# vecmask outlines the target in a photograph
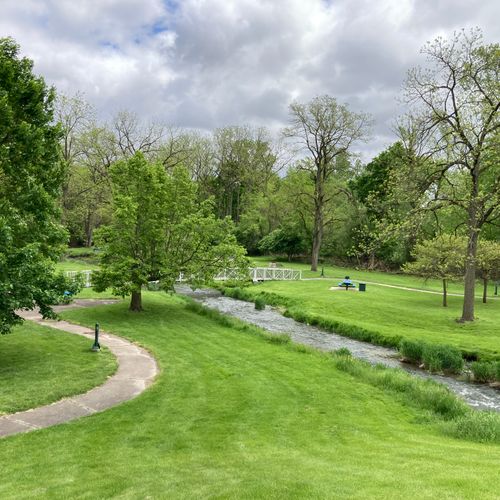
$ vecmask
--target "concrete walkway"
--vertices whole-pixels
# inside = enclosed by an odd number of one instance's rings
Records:
[[[0,417],[0,438],[19,433],[43,428],[66,422],[102,411],[134,398],[141,393],[152,383],[159,371],[156,361],[150,353],[138,346],[120,337],[102,331],[99,337],[100,344],[107,347],[118,360],[118,371],[103,384],[83,394],[63,399],[54,403],[29,410],[6,415]],[[89,350],[92,344],[94,333],[91,329],[64,321],[46,321],[35,311],[23,311],[22,316],[37,323],[70,333],[80,335],[89,339]],[[104,302],[90,301],[86,304],[80,301],[72,307],[86,307]]]

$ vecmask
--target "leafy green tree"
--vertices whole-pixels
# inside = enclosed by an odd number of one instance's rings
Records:
[[[102,247],[101,269],[93,278],[97,291],[111,286],[114,294],[122,296],[131,295],[130,310],[139,312],[142,308],[141,288],[150,281],[158,279],[161,289],[172,290],[176,280],[181,272],[190,279],[193,286],[209,283],[218,272],[225,268],[240,269],[245,276],[247,263],[244,257],[244,249],[237,245],[233,232],[233,225],[230,219],[217,219],[213,213],[213,204],[210,200],[200,203],[197,198],[196,185],[191,180],[187,171],[179,166],[169,174],[161,163],[149,163],[140,152],[127,159],[119,161],[111,167],[110,173],[113,195],[113,214],[111,223],[100,228],[96,233],[97,244]]]
[[[354,244],[350,252],[359,259],[367,259],[368,269],[374,269],[380,261],[389,266],[399,266],[408,260],[411,242],[403,235],[402,231],[391,230],[407,217],[410,209],[407,199],[394,192],[394,185],[392,181],[407,160],[407,152],[401,142],[396,142],[368,163],[360,175],[348,183],[355,196],[359,206],[356,218],[358,224],[352,229],[355,236]]]
[[[449,279],[456,278],[463,275],[466,243],[466,238],[447,235],[443,235],[416,245],[413,254],[415,258],[414,262],[408,263],[403,267],[404,271],[411,274],[416,274],[428,278],[438,278],[442,280],[443,288],[443,306],[447,308],[447,282]]]
[[[272,178],[276,161],[276,157],[272,149],[266,129],[252,129],[248,127],[231,126],[216,130],[214,134],[214,145],[215,167],[213,182],[213,192],[217,205],[218,213],[220,217],[230,216],[234,222],[238,223],[253,194],[266,191],[269,180]]]
[[[277,229],[265,236],[259,243],[259,248],[263,253],[280,254],[285,254],[290,262],[292,257],[303,253],[307,248],[304,236],[299,227],[295,225],[288,225]]]
[[[290,104],[291,126],[284,130],[285,136],[299,143],[300,147],[309,153],[310,159],[301,163],[301,168],[307,172],[314,186],[313,199],[314,208],[311,214],[313,219],[311,262],[311,269],[316,272],[325,228],[325,208],[332,199],[332,194],[326,191],[326,187],[329,181],[343,171],[354,142],[365,139],[370,122],[368,115],[350,111],[346,105],[341,105],[332,97],[325,95],[315,98],[307,104],[295,103]]]
[[[487,293],[488,283],[490,279],[497,279],[500,275],[500,243],[496,241],[481,240],[478,245],[477,264],[477,269],[479,277],[483,280],[483,303],[487,303]]]
[[[66,239],[66,233],[58,223],[59,215],[57,202],[63,180],[64,170],[59,148],[60,128],[53,125],[53,113],[54,91],[46,86],[43,78],[35,76],[32,71],[33,65],[31,60],[19,57],[19,46],[10,38],[0,39],[0,295],[0,333],[6,333],[20,319],[15,310],[39,308],[44,317],[53,315],[50,305],[61,298],[65,289],[69,286],[63,276],[55,274],[54,265],[61,253]]]
[[[484,45],[481,30],[473,30],[469,33],[460,32],[450,40],[439,38],[425,46],[422,51],[427,57],[429,63],[426,68],[416,68],[410,71],[406,84],[406,95],[408,103],[412,105],[411,116],[418,137],[419,149],[423,155],[432,158],[434,167],[430,173],[426,197],[437,206],[454,205],[462,210],[468,236],[465,266],[463,311],[461,321],[474,321],[474,298],[478,239],[482,227],[500,217],[500,169],[498,160],[500,121],[500,44]]]

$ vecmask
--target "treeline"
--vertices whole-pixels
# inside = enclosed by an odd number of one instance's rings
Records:
[[[308,157],[294,144],[273,136],[264,128],[234,126],[218,129],[209,135],[144,122],[130,112],[119,112],[109,124],[95,121],[93,110],[80,96],[68,97],[61,96],[58,102],[56,115],[64,130],[62,148],[66,169],[61,201],[63,221],[69,232],[71,246],[92,246],[95,229],[111,221],[111,199],[110,168],[117,160],[129,158],[139,151],[151,162],[158,162],[170,173],[177,166],[183,166],[197,185],[199,202],[213,197],[218,218],[230,217],[235,222],[237,239],[251,255],[280,254],[290,259],[296,257],[311,258],[315,230],[323,232],[318,255],[325,260],[353,264],[371,269],[398,269],[412,258],[412,252],[418,242],[444,234],[466,234],[465,211],[452,203],[431,203],[430,192],[434,182],[426,177],[437,164],[426,157],[420,157],[411,142],[398,141],[366,164],[361,163],[351,146],[333,149],[333,158],[320,159],[317,166],[314,156]],[[323,96],[303,107],[322,106],[322,111],[332,113],[340,107],[333,98]],[[499,239],[500,229],[494,224],[486,224],[482,237],[488,240]],[[325,142],[330,130],[320,131],[309,142]],[[464,172],[455,171],[455,185],[468,184]],[[286,129],[283,135],[291,136],[292,130]]]

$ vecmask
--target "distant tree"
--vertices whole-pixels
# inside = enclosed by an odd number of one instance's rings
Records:
[[[406,197],[400,196],[395,187],[393,180],[408,160],[408,153],[402,143],[396,142],[369,162],[360,174],[349,182],[349,188],[353,191],[358,205],[357,224],[353,229],[355,240],[350,253],[360,259],[365,259],[369,269],[374,269],[380,260],[386,264],[399,266],[408,260],[411,243],[402,231],[395,228],[406,218],[411,207]]]
[[[481,30],[474,30],[469,33],[462,31],[449,40],[439,38],[427,44],[422,50],[430,63],[427,68],[417,68],[410,71],[406,84],[406,98],[411,107],[411,122],[417,133],[420,150],[432,159],[433,168],[428,171],[427,198],[435,206],[454,205],[463,211],[468,237],[465,271],[462,321],[474,321],[474,293],[476,274],[477,248],[479,233],[485,225],[500,216],[500,164],[498,160],[500,120],[500,44],[484,45]]]
[[[315,98],[307,104],[296,103],[290,104],[291,126],[284,130],[284,135],[288,138],[294,140],[312,156],[311,161],[304,161],[301,166],[309,175],[314,185],[313,198],[314,207],[312,216],[314,221],[312,239],[311,270],[316,271],[324,233],[325,222],[324,215],[326,205],[331,201],[331,195],[324,190],[330,179],[338,173],[338,169],[344,168],[343,158],[347,158],[351,151],[353,143],[365,139],[370,121],[368,115],[351,111],[344,105],[338,104],[336,100],[332,97],[325,95]]]
[[[273,175],[276,159],[269,136],[265,128],[254,129],[250,127],[232,126],[219,129],[215,131],[213,141],[214,164],[213,181],[213,189],[218,211],[220,217],[230,216],[234,222],[238,223],[252,195],[261,192],[265,192],[269,181]]]
[[[459,277],[463,275],[464,262],[465,258],[466,239],[462,237],[458,237],[449,235],[443,235],[416,245],[413,254],[415,258],[415,262],[407,263],[403,268],[404,271],[411,274],[416,274],[426,278],[437,278],[442,280],[443,290],[443,306],[447,308],[447,280]]]
[[[287,226],[278,228],[261,239],[259,243],[259,248],[263,253],[278,254],[285,254],[290,262],[292,257],[303,253],[306,249],[306,244],[304,236],[301,230],[296,226],[289,225]]]
[[[477,264],[477,269],[479,277],[483,280],[483,303],[487,303],[487,289],[489,280],[500,277],[500,243],[496,241],[481,240],[478,245]]]
[[[66,233],[58,223],[59,217],[57,202],[64,176],[64,167],[59,146],[61,129],[53,124],[54,91],[46,86],[43,78],[33,75],[33,61],[19,56],[19,46],[10,38],[0,39],[0,300],[0,332],[5,333],[21,319],[15,311],[19,309],[32,309],[37,306],[45,317],[53,314],[50,306],[58,300],[69,285],[63,277],[55,274],[54,263],[58,260],[66,240]]]
[[[148,162],[140,152],[127,159],[116,162],[109,170],[113,194],[113,214],[111,223],[100,228],[96,233],[97,244],[102,248],[101,259],[101,269],[93,278],[97,291],[111,286],[116,295],[131,296],[130,310],[139,312],[142,308],[141,288],[152,280],[158,280],[162,289],[171,291],[180,272],[190,278],[193,286],[209,283],[218,272],[225,268],[237,268],[246,275],[246,261],[243,248],[237,245],[233,232],[233,223],[228,219],[217,219],[213,213],[213,205],[210,200],[200,203],[197,198],[195,185],[190,179],[187,171],[179,167],[168,173],[162,164]]]

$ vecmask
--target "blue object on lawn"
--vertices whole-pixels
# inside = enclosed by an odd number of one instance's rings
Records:
[[[345,287],[347,291],[350,288],[356,288],[356,285],[350,280],[349,276],[346,276],[344,280],[337,285],[340,287]]]

